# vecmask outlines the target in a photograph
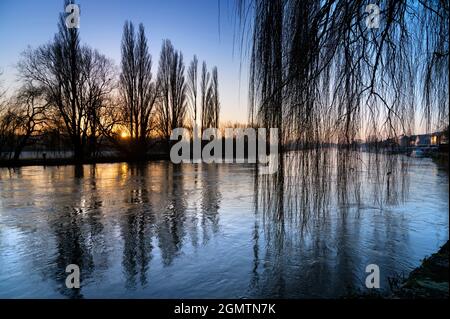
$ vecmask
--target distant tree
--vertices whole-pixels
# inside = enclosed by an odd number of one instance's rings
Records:
[[[161,135],[164,139],[169,140],[171,133],[173,129],[184,125],[187,111],[186,90],[186,84],[184,72],[185,70],[182,53],[174,50],[173,46],[169,40],[164,40],[161,51],[159,64],[158,77],[158,81],[161,91],[161,97],[158,106],[158,129]]]
[[[184,74],[185,68],[183,60],[183,56],[181,52],[176,51],[173,56],[171,69],[170,86],[171,90],[172,116],[171,115],[172,121],[171,130],[172,130],[178,127],[183,127],[185,123],[185,117],[187,109],[186,98],[186,87],[185,78]]]
[[[2,112],[0,119],[0,159],[10,159],[12,153],[10,153],[14,146],[15,141],[14,140],[15,136],[14,133],[17,127],[17,122],[14,120],[16,119],[14,113],[9,110]]]
[[[135,35],[133,23],[127,21],[124,26],[122,45],[122,71],[120,77],[120,90],[123,100],[123,111],[124,119],[130,135],[133,154],[140,157],[144,156],[147,150],[147,143],[152,127],[151,117],[158,97],[158,85],[152,80],[152,58],[149,52],[144,26],[140,23],[137,35]]]
[[[0,69],[0,122],[1,122],[4,116],[5,112],[5,103],[4,98],[5,92],[2,87],[2,82],[1,77],[3,74],[3,73]],[[2,132],[0,129],[0,154],[2,150],[2,143],[1,145],[2,137]]]
[[[218,72],[217,67],[214,67],[212,71],[211,93],[211,108],[213,116],[212,117],[212,121],[214,124],[214,128],[219,128],[220,102],[219,101],[219,91]]]
[[[210,74],[207,70],[206,62],[204,60],[202,65],[201,82],[200,86],[201,92],[201,117],[202,115],[201,122],[201,133],[203,134],[204,129],[210,127],[210,123],[208,103],[209,97],[208,99],[208,94],[210,79]]]
[[[114,68],[113,62],[95,50],[85,47],[83,56],[84,60],[82,63],[82,75],[85,81],[84,88],[85,95],[84,102],[86,109],[87,125],[88,147],[88,155],[95,156],[98,149],[99,139],[104,133],[104,127],[109,124],[109,119],[103,116],[110,106],[111,102],[110,96],[116,86],[115,80],[116,76]]]
[[[202,132],[207,128],[219,128],[219,120],[220,106],[219,97],[218,78],[218,74],[217,67],[214,67],[212,71],[212,76],[207,70],[206,64],[207,63],[203,62],[202,71],[201,87],[202,95]]]
[[[196,55],[194,55],[193,60],[192,60],[188,69],[188,77],[187,77],[189,97],[190,106],[190,110],[192,114],[192,118],[193,126],[198,123],[197,122],[197,98],[198,76],[198,60]]]
[[[6,114],[6,106],[5,108],[6,103],[4,100],[5,91],[2,88],[2,83],[0,80],[0,159],[2,156],[2,152],[4,147],[6,143],[6,131],[4,118]],[[0,71],[0,78],[3,74],[2,70]]]
[[[2,82],[1,78],[3,75],[3,71],[0,70],[0,115],[1,113],[1,112],[4,108],[5,103],[5,99],[4,98],[6,94],[6,92],[2,87]]]
[[[40,94],[37,92],[32,92],[29,90],[21,89],[20,92],[16,98],[10,98],[7,102],[5,96],[7,93],[0,88],[0,158],[14,159],[18,159],[21,151],[25,145],[29,137],[34,131],[38,111],[34,102],[35,98]],[[3,151],[7,154],[2,154]]]
[[[167,140],[170,138],[171,112],[170,86],[171,80],[170,76],[171,72],[171,67],[174,53],[174,49],[170,41],[171,40],[164,40],[162,46],[160,55],[158,75],[158,83],[160,84],[161,92],[161,99],[158,105],[158,127],[159,131],[163,138]]]
[[[49,105],[47,101],[43,98],[44,91],[40,88],[29,86],[23,86],[18,92],[14,104],[10,110],[11,117],[10,119],[14,124],[14,136],[15,140],[14,147],[14,153],[13,160],[18,160],[23,150],[27,145],[31,136],[44,128],[46,123],[46,116],[45,114]]]
[[[82,161],[86,154],[89,135],[95,140],[98,133],[100,109],[104,106],[104,100],[113,88],[114,74],[113,76],[112,62],[98,52],[80,44],[78,28],[66,28],[64,14],[61,14],[58,26],[58,32],[50,44],[44,45],[35,50],[30,49],[24,52],[22,59],[17,65],[23,82],[43,91],[43,95],[48,103],[55,108],[64,124],[65,132],[69,137],[74,154],[74,158],[78,161]]]

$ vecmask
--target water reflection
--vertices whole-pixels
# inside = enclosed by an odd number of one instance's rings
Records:
[[[183,240],[185,236],[186,210],[186,202],[184,185],[183,172],[182,166],[177,165],[173,166],[167,163],[165,164],[171,166],[165,170],[169,175],[163,179],[163,189],[167,190],[160,196],[167,196],[166,202],[167,204],[166,208],[163,212],[162,219],[159,225],[158,230],[159,245],[161,252],[163,262],[165,266],[169,266],[181,250],[183,244]]]
[[[65,286],[65,281],[68,274],[64,272],[68,264],[77,264],[83,271],[83,281],[90,281],[94,267],[94,259],[93,255],[96,250],[96,246],[101,247],[104,243],[99,235],[103,229],[101,221],[101,207],[102,203],[99,196],[96,185],[95,166],[90,167],[90,173],[85,181],[84,166],[74,166],[72,183],[66,185],[66,187],[61,193],[57,185],[51,185],[53,192],[49,199],[49,206],[54,209],[55,214],[49,214],[49,226],[56,244],[56,251],[55,256],[48,273],[45,274],[48,279],[52,279],[56,281],[57,290],[62,294],[72,298],[83,298],[82,289],[67,289]],[[67,199],[66,195],[70,195],[71,202],[78,203],[75,205],[68,205]],[[103,266],[99,262],[98,267]]]
[[[145,166],[137,165],[131,165],[125,173],[130,179],[129,188],[124,194],[125,196],[124,201],[125,205],[129,207],[121,217],[121,234],[124,246],[122,263],[125,275],[127,288],[135,288],[138,280],[140,285],[144,287],[147,285],[147,274],[152,256],[154,231],[153,226],[155,222],[155,216],[152,206],[148,203],[152,202],[150,198],[151,194],[147,189],[147,171]]]
[[[378,154],[356,154],[346,149],[287,155],[281,163],[281,170],[273,176],[259,176],[252,165],[176,165],[166,162],[133,165],[124,163],[58,167],[26,167],[16,170],[0,169],[0,297],[67,297],[71,298],[96,297],[272,297],[334,297],[344,294],[347,288],[363,287],[366,265],[373,262],[381,266],[384,289],[387,278],[395,272],[409,271],[427,254],[433,251],[448,238],[448,173],[430,161]],[[69,264],[78,264],[82,272],[81,289],[73,290],[65,288],[65,267]]]
[[[218,169],[217,165],[210,165],[212,166],[207,166],[206,171],[203,173],[202,184],[201,216],[201,223],[203,234],[203,245],[207,244],[210,238],[210,234],[216,234],[219,229],[219,219],[220,197],[219,187],[220,179],[218,173]]]
[[[382,209],[384,205],[397,205],[406,202],[409,191],[409,179],[408,168],[410,159],[405,156],[399,156],[376,153],[363,153],[347,150],[326,149],[319,151],[315,150],[300,152],[290,153],[280,159],[280,167],[277,173],[273,175],[255,175],[255,200],[256,210],[260,209],[272,219],[280,221],[282,225],[285,221],[294,222],[302,229],[308,225],[310,220],[326,218],[331,210],[338,209],[340,215],[345,216],[352,209],[360,210],[368,208],[371,204],[373,208]]]
[[[377,263],[384,269],[389,269],[391,274],[382,274],[384,280],[395,272],[404,272],[404,264],[398,264],[397,256],[400,251],[410,249],[411,242],[405,229],[410,228],[409,221],[398,208],[407,205],[410,192],[410,158],[403,156],[390,155],[379,153],[361,153],[346,149],[325,149],[291,153],[280,159],[280,169],[276,175],[256,176],[255,210],[261,217],[266,241],[264,254],[260,252],[259,234],[254,236],[254,270],[251,286],[259,285],[255,296],[286,298],[295,295],[314,297],[329,297],[343,295],[343,288],[353,290],[364,286],[365,266],[371,263]],[[259,255],[264,256],[264,265],[262,275],[255,270],[261,262]],[[418,190],[414,188],[412,196],[416,196]],[[260,224],[255,223],[255,234]],[[443,204],[448,206],[448,197]]]

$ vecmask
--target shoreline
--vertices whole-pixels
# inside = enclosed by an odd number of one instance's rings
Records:
[[[130,163],[138,163],[165,160],[170,160],[169,154],[159,153],[146,155],[146,158],[136,159],[125,156],[115,156],[91,158],[87,158],[81,161],[81,162],[72,158],[49,158],[45,159],[41,158],[35,159],[3,160],[0,160],[0,168],[14,168],[30,166],[56,166],[79,165],[94,164],[117,163],[125,162]],[[432,159],[439,162],[448,163],[449,157],[449,153],[446,152],[442,153],[438,153],[430,157]],[[289,154],[289,151],[284,153]]]
[[[422,299],[449,298],[449,239],[436,253],[424,258],[420,266],[413,270],[408,276],[393,292],[392,298],[407,299]]]
[[[420,265],[413,270],[405,277],[398,275],[393,276],[388,278],[390,291],[380,292],[376,290],[363,291],[359,289],[354,290],[350,289],[349,292],[341,297],[343,299],[449,299],[449,240],[439,248],[438,251],[429,256],[425,256]]]
[[[89,158],[82,161],[81,162],[72,158],[60,158],[38,159],[30,159],[8,160],[0,161],[0,168],[14,168],[30,166],[57,166],[80,165],[98,164],[113,163],[119,163],[124,162],[133,163],[148,162],[153,161],[168,160],[169,156],[165,154],[153,154],[141,159],[132,159],[128,157],[109,157]]]

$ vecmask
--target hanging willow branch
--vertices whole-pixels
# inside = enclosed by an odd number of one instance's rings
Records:
[[[368,21],[370,12],[366,12],[366,6],[374,1],[327,0],[323,1],[302,0],[238,0],[237,13],[245,29],[250,27],[253,35],[250,62],[250,116],[252,121],[265,127],[277,127],[282,129],[282,139],[285,144],[293,142],[303,146],[318,145],[331,142],[349,144],[360,138],[378,137],[387,138],[414,133],[416,119],[425,121],[425,130],[440,129],[448,119],[448,73],[449,57],[448,28],[449,10],[448,1],[375,1],[380,10],[380,23],[378,28],[370,28]],[[248,14],[253,16],[252,22],[248,23]]]
[[[408,158],[382,155],[377,152],[361,154],[353,146],[361,139],[377,145],[380,140],[397,138],[401,134],[414,134],[418,131],[430,131],[448,128],[449,92],[449,1],[421,1],[287,0],[237,0],[237,14],[242,32],[241,45],[244,52],[246,48],[245,39],[250,38],[250,121],[253,126],[279,128],[279,150],[304,149],[300,152],[288,153],[280,157],[278,172],[273,176],[256,177],[256,203],[267,213],[272,212],[277,220],[285,221],[292,217],[302,222],[309,220],[312,214],[326,214],[328,207],[359,207],[362,202],[361,181],[374,185],[373,196],[379,205],[396,202],[407,190],[406,173]],[[368,4],[376,4],[379,9],[379,26],[374,28],[373,12],[367,9]],[[341,146],[337,150],[328,146],[336,143]]]

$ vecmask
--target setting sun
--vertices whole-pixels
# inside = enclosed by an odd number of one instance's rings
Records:
[[[127,132],[122,132],[121,134],[121,138],[128,138],[129,136]]]

